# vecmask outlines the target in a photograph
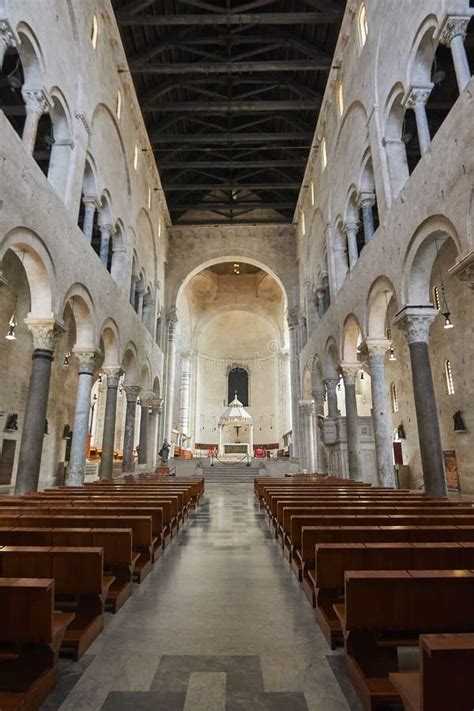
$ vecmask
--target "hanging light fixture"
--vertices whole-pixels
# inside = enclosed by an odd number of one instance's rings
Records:
[[[393,346],[391,346],[390,349],[389,361],[393,362],[397,361],[397,358]]]
[[[365,374],[363,370],[361,370],[360,373],[360,380],[364,380],[365,378]]]
[[[454,328],[454,325],[451,319],[451,313],[448,306],[445,292],[445,288],[442,273],[440,261],[439,256],[439,249],[437,240],[435,238],[436,254],[436,260],[438,268],[441,285],[441,302],[443,307],[442,314],[445,320],[444,325],[444,329],[447,330]]]
[[[8,340],[16,340],[15,327],[16,329],[16,322],[15,313],[13,313],[8,324],[8,328],[6,338]]]
[[[64,356],[63,365],[67,367],[68,366],[70,365],[70,360],[71,354],[69,350],[68,352],[66,352]]]
[[[99,373],[98,382],[100,384],[102,384],[103,380],[102,372]]]

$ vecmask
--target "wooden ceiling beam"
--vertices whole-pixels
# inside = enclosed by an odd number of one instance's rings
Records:
[[[203,26],[226,26],[237,25],[241,27],[247,25],[312,25],[337,23],[343,18],[340,11],[321,11],[317,12],[254,13],[242,14],[228,12],[220,14],[192,14],[188,13],[178,14],[171,14],[161,13],[154,15],[117,13],[117,23],[122,26],[139,26],[143,27],[162,26],[188,26],[192,25]]]

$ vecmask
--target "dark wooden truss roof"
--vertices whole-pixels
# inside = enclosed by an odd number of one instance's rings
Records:
[[[235,223],[256,221],[254,210],[271,211],[258,213],[263,221],[291,222],[300,188],[343,15],[346,0],[112,0],[132,75],[158,166],[173,224],[190,222],[189,211],[211,212],[209,222]]]

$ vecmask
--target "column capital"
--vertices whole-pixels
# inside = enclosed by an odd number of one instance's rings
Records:
[[[23,99],[25,103],[27,111],[41,115],[45,113],[52,105],[51,99],[44,88],[33,88],[23,87],[21,91]]]
[[[323,381],[327,391],[335,391],[340,379],[339,378],[338,376],[329,376],[324,378],[324,381]]]
[[[124,389],[126,396],[127,403],[136,403],[137,400],[140,393],[140,386],[136,385],[124,385]]]
[[[434,85],[433,83],[428,83],[430,84],[415,86],[411,86],[406,95],[405,102],[405,107],[408,109],[415,109],[417,105],[421,104],[425,105],[430,95]]]
[[[104,223],[106,224],[99,224],[99,228],[101,233],[101,236],[107,235],[111,235],[115,232],[114,225],[109,223]]]
[[[358,204],[361,208],[366,206],[373,207],[375,204],[375,193],[370,190],[361,190],[358,195]]]
[[[431,306],[423,307],[412,307],[408,305],[403,308],[394,318],[393,323],[402,330],[407,340],[409,345],[418,342],[424,342],[428,343],[429,339],[429,332],[432,324],[439,312]]]
[[[313,397],[316,402],[321,401],[324,399],[325,391],[323,384],[320,385],[322,386],[313,387],[311,393]]]
[[[46,350],[54,352],[58,339],[64,331],[63,325],[54,319],[49,319],[27,318],[25,322],[33,337],[34,350]]]
[[[181,361],[190,362],[195,352],[191,349],[186,349],[181,351],[180,352],[180,357]]]
[[[78,361],[78,370],[79,374],[83,373],[93,375],[96,370],[100,367],[103,359],[102,353],[95,349],[88,349],[78,348],[77,350],[73,348],[73,352]]]
[[[123,373],[121,366],[104,366],[103,371],[107,378],[107,388],[117,388],[119,384],[120,378]]]
[[[359,228],[360,224],[360,222],[356,221],[348,221],[343,224],[343,230],[346,235],[350,233],[354,233],[355,231],[356,233]]]
[[[176,307],[172,307],[166,310],[166,321],[169,327],[173,328],[176,327],[178,320],[177,310]]]
[[[471,250],[470,252],[458,258],[454,265],[448,270],[450,274],[456,276],[459,280],[468,284],[473,291],[474,289],[474,250]]]
[[[460,36],[464,42],[467,32],[467,27],[471,19],[471,16],[461,16],[453,15],[451,16],[447,16],[441,29],[439,36],[440,43],[449,47],[452,41],[456,36]]]
[[[340,362],[340,368],[345,386],[350,385],[355,385],[356,380],[359,374],[361,369],[361,363],[345,362]]]
[[[300,413],[301,411],[302,416],[306,417],[310,417],[312,414],[314,410],[314,406],[315,406],[314,400],[300,400],[299,403]]]
[[[100,204],[98,200],[97,196],[93,196],[85,195],[82,198],[82,202],[86,208],[89,207],[94,209],[95,210],[100,210]]]
[[[14,29],[6,19],[0,19],[0,43],[7,47],[15,47],[19,43],[17,37],[16,33]]]
[[[365,365],[370,369],[371,366],[384,363],[386,353],[390,350],[391,341],[385,338],[381,338],[379,339],[366,339],[358,348],[360,362]]]
[[[155,398],[150,402],[149,406],[151,407],[153,416],[154,415],[159,415],[162,413],[163,409],[163,399],[161,398],[157,398],[155,395]]]

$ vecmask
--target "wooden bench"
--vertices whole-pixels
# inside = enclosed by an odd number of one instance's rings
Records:
[[[0,578],[0,708],[4,711],[36,711],[56,684],[58,654],[65,632],[74,619],[74,614],[70,613],[53,612],[54,592],[54,581],[40,579]]]
[[[83,528],[87,529],[96,528],[127,528],[132,530],[132,547],[134,552],[139,554],[134,567],[133,576],[137,582],[142,582],[151,571],[153,558],[154,541],[152,533],[152,524],[151,517],[128,515],[71,515],[37,514],[33,515],[11,514],[0,516],[0,527],[15,528],[69,528],[78,529]]]
[[[345,603],[334,605],[344,635],[346,672],[366,711],[376,711],[382,704],[400,703],[399,695],[389,678],[389,674],[399,672],[397,650],[398,646],[417,646],[419,635],[429,633],[462,633],[474,631],[474,571],[420,571],[407,570],[403,571],[353,571],[345,573]]]
[[[474,634],[461,634],[421,635],[419,642],[420,672],[396,673],[389,674],[390,680],[402,699],[406,711],[444,711],[451,709],[458,711],[471,711],[474,707]]]
[[[132,593],[133,570],[140,554],[132,551],[132,530],[124,528],[112,528],[108,529],[94,528],[90,529],[80,528],[0,528],[0,546],[21,546],[36,547],[40,546],[55,547],[70,547],[81,548],[98,547],[102,548],[104,556],[104,572],[113,576],[114,580],[108,591],[105,604],[106,609],[114,613],[128,600]]]
[[[71,651],[75,660],[79,659],[102,631],[104,624],[104,607],[108,591],[114,580],[113,576],[104,574],[103,563],[103,550],[99,548],[47,547],[6,546],[0,548],[0,576],[10,578],[31,576],[35,578],[55,579],[55,609],[65,612],[74,612],[75,616],[65,633],[60,651]]]
[[[315,568],[308,571],[302,583],[309,600],[316,609],[315,616],[322,631],[332,649],[342,642],[342,631],[332,605],[343,602],[345,573],[351,571],[402,570],[406,569],[419,570],[433,570],[474,569],[474,543],[453,543],[392,543],[370,544],[357,543],[347,544],[320,544],[316,546],[316,555]]]
[[[292,565],[300,580],[310,570],[315,568],[315,555],[316,545],[322,543],[373,543],[377,544],[390,543],[398,543],[474,542],[474,526],[451,526],[439,525],[434,526],[328,526],[303,528],[301,550],[296,551]]]

